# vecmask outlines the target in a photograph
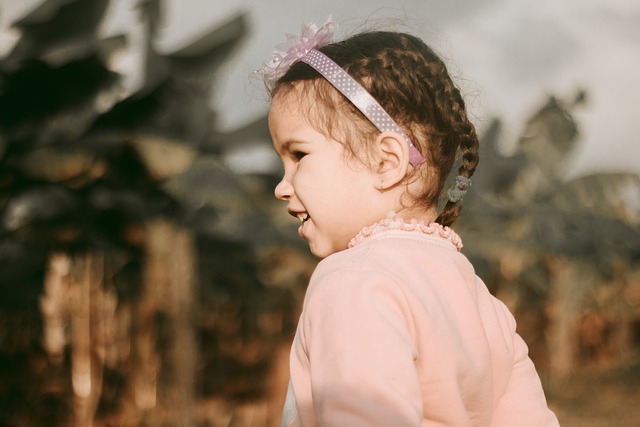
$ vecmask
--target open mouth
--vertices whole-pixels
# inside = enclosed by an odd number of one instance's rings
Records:
[[[290,211],[289,213],[300,221],[300,225],[298,228],[298,233],[300,237],[305,238],[303,231],[306,222],[309,221],[310,217],[311,216],[307,213],[301,212],[296,212]]]
[[[310,218],[309,214],[305,212],[292,210],[288,210],[288,213],[299,220],[301,224],[303,224],[310,219]]]

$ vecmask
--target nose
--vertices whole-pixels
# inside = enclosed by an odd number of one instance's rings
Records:
[[[274,192],[276,198],[280,200],[288,200],[294,194],[293,187],[287,179],[284,177],[276,186]]]

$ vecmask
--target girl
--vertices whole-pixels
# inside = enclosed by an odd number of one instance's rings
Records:
[[[290,358],[290,384],[281,425],[358,427],[387,426],[558,426],[556,416],[548,409],[540,382],[522,339],[515,333],[515,321],[505,306],[491,295],[461,252],[461,240],[450,227],[460,214],[460,202],[478,162],[478,139],[458,89],[454,86],[442,61],[419,39],[403,33],[373,32],[357,35],[338,43],[329,43],[335,27],[330,20],[319,29],[312,25],[304,26],[300,38],[289,36],[289,43],[262,71],[272,97],[268,120],[273,144],[284,165],[284,177],[275,189],[276,197],[287,202],[288,213],[300,220],[299,235],[308,242],[311,252],[321,259],[310,281]],[[446,192],[448,201],[438,215],[437,202],[459,149],[463,160],[453,187]]]

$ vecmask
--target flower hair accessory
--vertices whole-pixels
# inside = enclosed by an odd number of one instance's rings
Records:
[[[313,48],[325,46],[330,43],[336,30],[336,26],[330,15],[326,22],[318,29],[314,23],[304,24],[301,29],[300,36],[292,34],[286,34],[287,41],[276,46],[272,59],[263,69],[259,71],[262,75],[266,84],[271,86],[281,77],[285,74],[292,64],[298,61],[308,54]]]
[[[464,176],[458,175],[455,179],[454,183],[447,193],[448,199],[450,202],[455,203],[461,201],[466,194],[468,189],[472,184],[472,180]]]

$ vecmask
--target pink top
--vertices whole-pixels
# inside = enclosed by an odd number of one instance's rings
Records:
[[[504,305],[490,294],[465,257],[459,253],[461,242],[454,232],[437,224],[423,225],[388,219],[362,231],[351,243],[349,249],[333,254],[320,262],[310,281],[291,354],[290,369],[291,379],[282,421],[282,426],[334,426],[338,427],[407,426],[491,426],[498,427],[559,426],[556,416],[548,409],[540,381],[523,340],[515,332],[515,320]]]

